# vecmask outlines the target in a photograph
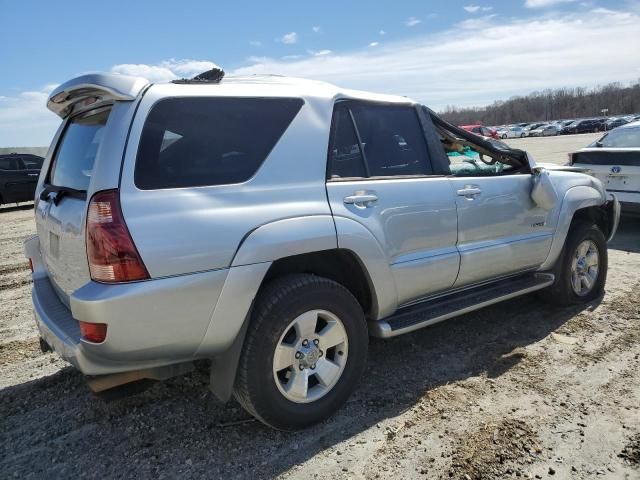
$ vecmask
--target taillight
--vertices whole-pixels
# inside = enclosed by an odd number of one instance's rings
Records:
[[[119,201],[119,195],[117,190],[109,190],[96,193],[92,198],[89,205],[87,218],[86,239],[87,253],[91,277],[94,281],[111,283],[116,282],[125,282],[148,279],[149,275],[145,266],[134,244],[123,217]]]
[[[34,272],[34,268],[32,259],[30,258],[28,259],[29,263],[29,267],[32,273]]]
[[[85,340],[94,343],[101,343],[105,340],[107,331],[107,325],[102,323],[90,323],[79,321],[80,329],[82,337]]]

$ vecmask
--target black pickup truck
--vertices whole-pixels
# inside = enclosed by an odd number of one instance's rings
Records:
[[[27,154],[12,153],[8,154],[0,155],[0,205],[4,204],[31,201],[33,200],[36,186],[43,162],[43,158],[37,155]]]

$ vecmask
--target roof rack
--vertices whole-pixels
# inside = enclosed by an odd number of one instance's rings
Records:
[[[201,73],[190,79],[185,78],[181,79],[173,80],[172,83],[177,84],[207,84],[211,83],[215,84],[219,84],[223,78],[225,74],[223,69],[216,66],[215,67],[207,71]]]

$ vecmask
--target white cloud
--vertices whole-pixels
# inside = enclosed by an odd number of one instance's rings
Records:
[[[640,38],[640,11],[618,11],[600,8],[580,13],[497,22],[486,16],[463,22],[442,33],[420,35],[404,41],[388,42],[375,48],[367,46],[355,51],[316,55],[324,50],[315,51],[313,56],[294,55],[279,59],[264,57],[250,57],[244,66],[227,69],[229,74],[274,73],[329,81],[345,87],[406,95],[437,109],[450,105],[466,106],[487,104],[495,100],[542,89],[569,86],[593,86],[614,81],[631,82],[640,78],[640,49],[628,39]],[[0,92],[0,146],[47,146],[60,119],[46,109],[46,99],[53,86],[49,85],[41,88],[16,94]],[[126,74],[142,75],[153,81],[167,81],[183,76],[189,77],[211,68],[213,62],[191,59],[170,59],[154,64],[115,64],[110,71]],[[461,26],[468,30],[464,35],[460,33]]]
[[[314,26],[313,25],[312,30],[315,33],[319,33],[321,31],[321,27],[319,26]]]
[[[569,3],[577,0],[525,0],[525,7],[530,8],[542,8],[564,3]]]
[[[471,4],[463,7],[466,12],[471,13],[486,12],[494,10],[492,6],[484,6],[475,5]]]
[[[487,28],[491,26],[491,20],[497,16],[496,14],[491,14],[483,16],[465,20],[460,22],[455,25],[459,28],[469,30],[476,29],[480,29]]]
[[[409,17],[405,22],[405,25],[408,27],[413,27],[423,22],[422,21],[422,20],[412,16],[413,17]]]
[[[386,43],[384,48],[366,48],[351,52],[335,52],[330,56],[306,58],[291,62],[265,58],[234,70],[232,74],[270,73],[325,80],[345,87],[405,95],[439,109],[451,104],[461,106],[480,105],[541,89],[568,86],[593,86],[614,81],[626,82],[635,81],[640,77],[640,49],[628,38],[640,38],[640,13],[619,12],[603,15],[585,12],[580,14],[559,15],[516,21],[491,22],[491,18],[480,18],[462,25],[474,33],[461,35],[459,26],[438,34],[423,35],[401,42]]]
[[[316,51],[312,50],[308,50],[308,52],[309,54],[317,57],[320,56],[324,56],[329,55],[333,52],[331,50],[327,49],[321,49],[323,50]]]
[[[120,64],[118,65],[114,65],[110,70],[110,72],[124,75],[141,76],[146,78],[153,82],[167,82],[178,78],[177,73],[172,72],[169,68],[157,65],[137,64]]]
[[[379,42],[371,42],[370,44],[369,42],[369,47],[377,47],[379,44]]]
[[[39,90],[22,92],[14,96],[0,96],[0,146],[4,147],[39,146],[48,146],[52,137],[60,123],[60,118],[45,108],[49,93],[55,86],[48,85]]]
[[[378,33],[380,34],[378,35],[386,35],[386,31],[381,29]]]
[[[152,82],[166,82],[183,77],[190,78],[198,74],[216,67],[213,62],[188,59],[170,59],[162,62],[158,65],[136,64],[120,64],[112,66],[109,72],[119,74],[137,76],[146,78]]]
[[[282,36],[280,40],[283,44],[293,44],[297,43],[298,37],[296,32],[291,32]]]
[[[250,46],[255,47],[261,47],[263,45],[261,41],[251,41],[249,42]]]

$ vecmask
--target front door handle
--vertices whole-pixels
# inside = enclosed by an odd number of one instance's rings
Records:
[[[465,188],[458,190],[457,193],[458,196],[471,197],[478,195],[482,192],[480,188],[469,186],[465,186]]]
[[[355,194],[350,196],[344,197],[343,202],[346,204],[352,204],[359,208],[366,208],[371,207],[373,203],[377,202],[378,198],[376,194],[370,193],[366,193],[356,192]]]

